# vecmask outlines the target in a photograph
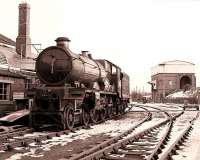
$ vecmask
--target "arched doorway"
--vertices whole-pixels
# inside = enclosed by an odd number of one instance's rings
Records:
[[[189,90],[191,87],[191,83],[192,85],[191,79],[187,76],[183,76],[180,80],[180,89],[187,90]]]

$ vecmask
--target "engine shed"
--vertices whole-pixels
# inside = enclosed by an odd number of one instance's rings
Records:
[[[181,90],[185,91],[190,89],[192,88],[196,88],[196,84],[195,69],[194,71],[195,64],[189,62],[177,60],[173,60],[175,61],[169,61],[161,63],[156,66],[151,68],[151,82],[148,83],[151,84],[151,89],[153,102],[159,102],[157,103],[163,102],[166,96],[174,92]]]
[[[35,69],[35,60],[36,56],[31,50],[30,26],[30,6],[26,2],[22,2],[24,3],[19,4],[18,35],[15,41],[7,37],[0,33],[0,117],[6,113],[20,109],[24,108],[25,104],[27,100],[27,90],[31,88],[36,78]]]

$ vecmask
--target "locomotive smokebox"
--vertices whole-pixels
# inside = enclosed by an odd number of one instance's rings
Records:
[[[55,40],[57,43],[57,45],[56,46],[52,46],[45,49],[41,52],[37,58],[36,63],[36,73],[38,77],[44,84],[51,85],[63,85],[68,77],[69,77],[69,73],[71,72],[72,68],[72,57],[70,53],[68,52],[69,48],[69,44],[70,40],[66,37],[60,37]]]

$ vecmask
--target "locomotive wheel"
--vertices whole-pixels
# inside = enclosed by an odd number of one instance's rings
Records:
[[[90,118],[92,123],[94,123],[98,122],[99,116],[99,114],[98,109],[97,111],[94,107],[91,111],[90,109]]]
[[[84,110],[82,110],[82,124],[86,126],[88,126],[90,119],[90,114]]]
[[[124,114],[125,112],[125,107],[126,106],[122,105],[121,110],[121,114]]]
[[[123,106],[124,105],[120,104],[117,106],[119,107],[118,109],[118,113],[120,116],[123,112]]]
[[[65,125],[64,123],[65,127],[63,128],[71,130],[73,128],[74,124],[74,109],[70,106],[66,106],[64,113],[64,121]]]
[[[124,114],[127,107],[126,103],[125,105],[124,103],[122,106],[122,114]]]
[[[104,109],[103,108],[100,112],[100,119],[103,121],[105,121],[106,115],[106,110]]]
[[[111,106],[106,108],[107,113],[107,117],[110,118],[112,117],[112,107]]]

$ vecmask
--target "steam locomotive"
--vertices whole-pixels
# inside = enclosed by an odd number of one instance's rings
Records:
[[[55,125],[59,128],[64,129],[72,129],[76,123],[77,124],[87,125],[91,122],[97,123],[100,120],[105,120],[105,118],[114,115],[123,113],[129,101],[129,76],[121,70],[118,66],[107,60],[101,59],[93,59],[91,55],[86,51],[84,51],[80,54],[73,53],[69,48],[69,44],[70,40],[66,37],[60,37],[55,40],[58,44],[55,46],[51,46],[43,50],[36,59],[36,73],[41,83],[36,89],[32,108],[30,114],[30,120],[32,127],[37,128],[43,125]]]

